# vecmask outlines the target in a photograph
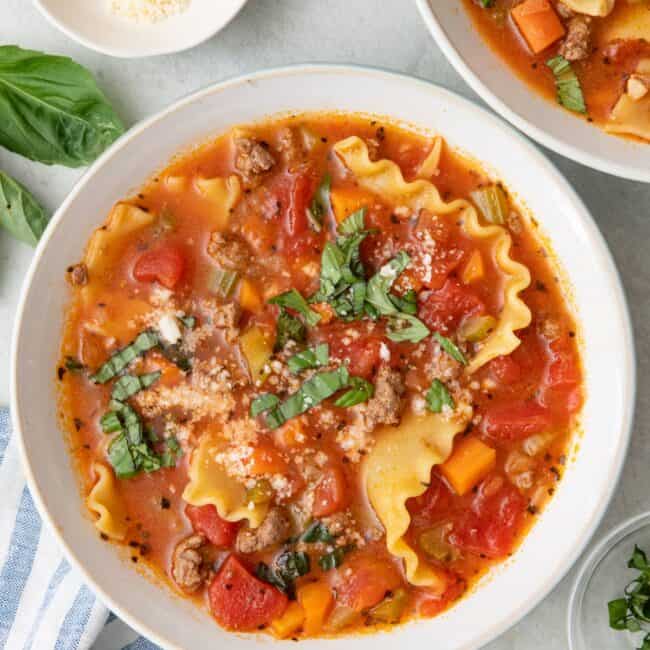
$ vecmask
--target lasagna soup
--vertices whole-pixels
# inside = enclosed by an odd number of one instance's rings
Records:
[[[650,4],[645,0],[462,0],[480,33],[486,41],[518,75],[544,96],[557,99],[565,108],[594,122],[609,132],[650,142]]]
[[[515,551],[560,481],[583,396],[576,327],[546,245],[506,191],[474,163],[449,150],[441,137],[429,137],[365,115],[306,114],[240,127],[178,159],[133,196],[118,203],[88,243],[83,260],[67,270],[71,291],[58,369],[61,413],[87,505],[102,539],[122,545],[131,559],[207,610],[226,630],[265,631],[283,639],[342,634],[439,614],[460,598],[483,574]]]

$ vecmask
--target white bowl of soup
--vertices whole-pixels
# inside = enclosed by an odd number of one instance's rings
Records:
[[[646,4],[632,0],[529,0],[522,2],[511,0],[461,0],[457,2],[438,3],[431,0],[417,0],[418,7],[433,37],[462,77],[492,108],[526,134],[552,150],[592,168],[625,178],[646,182],[650,181],[650,24]]]
[[[167,649],[220,644],[242,649],[293,637],[312,648],[333,637],[337,646],[477,648],[511,626],[546,595],[574,562],[596,528],[616,485],[628,443],[634,395],[634,359],[629,319],[618,275],[598,230],[572,188],[530,144],[482,109],[429,83],[370,69],[310,65],[264,72],[221,83],[193,95],[134,128],[95,164],[58,211],[39,246],[21,301],[13,346],[12,409],[33,496],[69,557],[108,606],[142,633]]]

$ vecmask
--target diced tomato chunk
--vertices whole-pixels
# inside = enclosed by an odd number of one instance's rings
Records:
[[[198,506],[186,505],[185,512],[190,521],[195,532],[202,534],[213,544],[220,547],[230,547],[234,543],[239,527],[239,523],[226,521],[219,516],[217,509],[214,505],[209,504],[202,506]]]
[[[489,371],[491,376],[498,382],[505,385],[510,385],[516,383],[521,377],[521,366],[510,356],[499,356],[489,362]]]
[[[267,625],[273,620],[281,616],[289,605],[287,596],[271,585],[260,580],[250,573],[235,555],[230,555],[223,564],[209,586],[208,595],[211,610],[213,615],[222,626],[228,629],[244,631],[251,631]]]
[[[307,210],[316,188],[315,178],[311,174],[305,173],[294,176],[289,176],[287,180],[290,184],[289,201],[288,209],[285,210],[283,249],[286,254],[294,256],[299,256],[309,251],[318,245],[318,238],[310,226],[307,214]]]
[[[429,486],[423,494],[417,497],[412,498],[407,501],[407,507],[412,516],[413,522],[417,525],[426,525],[435,522],[448,507],[450,505],[452,494],[450,490],[444,482],[436,473],[432,473]]]
[[[348,488],[344,473],[341,467],[335,465],[325,469],[322,477],[316,486],[314,496],[314,502],[312,513],[314,517],[322,517],[331,515],[346,508],[350,500]]]
[[[518,532],[522,523],[527,501],[517,490],[500,475],[492,475],[484,479],[472,501],[471,509],[463,512],[455,522],[448,538],[450,543],[464,551],[493,558],[502,557],[512,552]]]
[[[358,338],[352,338],[345,334],[351,325],[339,321],[327,326],[322,326],[320,334],[323,341],[328,343],[330,347],[330,354],[335,357],[346,360],[351,375],[362,377],[366,379],[371,379],[381,364],[381,345],[383,341],[390,351],[394,345],[383,338],[380,332],[368,332],[360,329]],[[399,360],[399,356],[391,353],[391,359]]]
[[[356,553],[350,556],[337,571],[334,579],[337,595],[337,602],[358,612],[372,607],[385,598],[387,592],[394,590],[403,584],[401,575],[393,563],[388,559],[372,555],[367,551]]]
[[[542,401],[548,407],[563,413],[574,413],[579,409],[582,403],[582,393],[579,386],[580,380],[580,371],[576,355],[566,339],[558,339],[549,345],[551,357],[544,376],[542,390]]]
[[[535,402],[529,401],[516,401],[503,404],[494,405],[485,410],[481,422],[481,426],[483,433],[495,439],[508,440],[519,440],[548,429],[552,426],[552,416],[549,409]]]
[[[546,373],[545,383],[553,388],[572,386],[578,383],[580,379],[580,374],[575,355],[567,343],[561,339],[559,339],[550,344],[551,360]]]
[[[460,284],[457,280],[450,277],[440,289],[421,294],[419,303],[418,316],[431,329],[445,334],[456,329],[464,317],[485,313],[485,306],[481,299],[469,288]]]
[[[186,260],[184,254],[178,247],[171,245],[164,245],[145,252],[136,261],[133,271],[134,276],[138,281],[150,283],[157,282],[169,289],[174,289],[182,278],[186,267]]]

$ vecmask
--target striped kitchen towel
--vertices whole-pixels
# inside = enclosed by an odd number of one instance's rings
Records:
[[[109,650],[155,650],[159,647],[141,637],[109,612],[65,560],[51,532],[39,517],[26,484],[20,461],[16,436],[12,436],[9,414],[6,409],[0,409],[0,534],[0,649],[13,650]]]

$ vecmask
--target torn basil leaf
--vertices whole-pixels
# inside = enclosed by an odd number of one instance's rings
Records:
[[[361,233],[364,229],[366,208],[364,207],[351,214],[343,221],[338,225],[338,233],[343,236],[348,236]]]
[[[358,377],[351,377],[349,383],[350,389],[343,394],[334,402],[335,406],[342,408],[348,408],[367,401],[374,396],[374,388],[373,384],[362,378]]]
[[[305,370],[312,369],[324,366],[329,363],[329,345],[325,343],[302,351],[294,355],[288,359],[287,364],[289,369],[292,374],[298,374]]]
[[[434,413],[438,413],[442,412],[445,406],[453,410],[456,407],[454,401],[445,385],[438,379],[434,379],[428,392],[425,397],[427,406],[430,411]]]
[[[256,417],[276,406],[280,403],[280,399],[276,395],[268,393],[259,396],[252,401],[250,408],[250,417]]]
[[[295,289],[291,290],[271,298],[268,302],[287,309],[291,309],[302,315],[306,323],[310,328],[316,326],[321,319],[321,316],[310,308],[304,297]]]
[[[380,268],[380,270],[368,281],[366,297],[366,301],[381,315],[388,316],[399,312],[389,296],[389,291],[399,275],[404,271],[410,262],[410,257],[406,252],[400,251],[395,258]]]
[[[416,317],[405,313],[400,313],[391,317],[391,330],[387,333],[387,337],[392,341],[397,342],[408,342],[417,343],[429,336],[430,331],[424,323]]]
[[[444,351],[455,360],[463,365],[467,365],[467,360],[462,352],[451,340],[446,337],[442,336],[438,331],[433,334],[434,339],[438,342]]]

